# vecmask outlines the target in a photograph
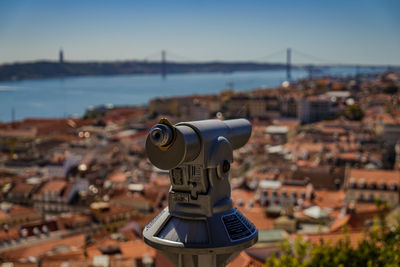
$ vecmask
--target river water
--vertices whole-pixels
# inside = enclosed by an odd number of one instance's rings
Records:
[[[216,94],[232,85],[234,89],[238,91],[263,87],[274,87],[285,81],[286,75],[285,70],[271,70],[269,71],[253,71],[225,73],[204,73],[170,74],[165,79],[158,75],[153,74],[143,75],[126,75],[104,76],[75,77],[51,79],[17,81],[0,83],[0,121],[5,122],[10,121],[13,115],[16,120],[31,117],[65,117],[73,115],[82,115],[88,107],[106,104],[121,105],[136,105],[147,104],[149,100],[155,97],[160,97],[197,94]],[[355,68],[343,67],[331,67],[318,75],[355,75]],[[302,69],[292,70],[292,79],[305,78],[309,74]],[[365,73],[381,72],[383,68],[361,68],[360,72]]]

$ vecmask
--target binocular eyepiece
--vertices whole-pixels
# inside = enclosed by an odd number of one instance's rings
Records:
[[[150,134],[149,137],[152,143],[156,146],[162,147],[167,145],[172,141],[173,137],[173,133],[171,127],[170,127],[165,124],[157,124],[150,130]]]

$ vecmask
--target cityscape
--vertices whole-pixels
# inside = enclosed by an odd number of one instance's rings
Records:
[[[0,267],[259,267],[400,266],[400,30],[399,2],[394,0],[316,1],[200,1],[76,1],[0,1]]]
[[[3,262],[13,262],[31,266],[60,266],[67,263],[71,266],[105,265],[150,266],[173,266],[160,254],[142,241],[142,230],[167,204],[167,197],[170,184],[168,173],[152,166],[145,155],[144,144],[149,129],[165,116],[173,123],[214,118],[220,119],[249,118],[254,128],[248,144],[234,153],[230,180],[234,205],[258,228],[259,236],[257,244],[241,253],[227,266],[262,266],[269,256],[280,252],[277,245],[285,239],[294,240],[299,233],[313,244],[323,240],[337,242],[346,228],[352,243],[362,237],[365,229],[371,228],[380,209],[374,204],[378,198],[390,206],[385,212],[389,223],[395,225],[399,214],[400,174],[400,112],[399,97],[400,73],[384,72],[379,74],[354,77],[325,77],[286,82],[274,89],[256,89],[244,92],[224,91],[217,95],[198,95],[152,99],[146,106],[118,107],[101,106],[88,110],[82,118],[41,119],[27,119],[0,124],[1,148],[1,184],[2,188],[0,257]]]

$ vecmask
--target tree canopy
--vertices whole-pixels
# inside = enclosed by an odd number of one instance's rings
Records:
[[[327,242],[323,243],[322,238],[319,244],[312,245],[300,236],[292,243],[287,240],[281,244],[281,249],[282,253],[281,257],[275,256],[268,259],[266,263],[266,267],[300,267],[317,266],[321,267],[328,266],[354,267],[361,266],[376,267],[380,266],[391,267],[400,266],[400,223],[394,226],[388,227],[384,217],[381,212],[376,219],[374,225],[371,229],[365,230],[364,237],[358,241],[356,245],[351,243],[349,233],[345,230],[343,234],[343,238],[334,244]]]
[[[347,107],[345,111],[345,116],[350,120],[361,120],[364,116],[364,112],[360,106],[358,105],[351,105]]]

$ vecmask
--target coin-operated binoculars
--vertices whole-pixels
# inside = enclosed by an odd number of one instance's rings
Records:
[[[143,232],[144,240],[147,244],[163,253],[177,267],[217,267],[224,266],[242,250],[249,247],[258,240],[258,232],[254,225],[250,222],[233,206],[230,194],[230,185],[228,180],[230,165],[233,161],[233,149],[237,149],[246,144],[251,134],[251,124],[246,119],[239,119],[222,121],[218,120],[210,120],[187,122],[172,125],[165,118],[151,129],[146,141],[146,150],[149,160],[158,168],[168,170],[171,182],[168,198],[168,206],[155,217],[145,228]]]

